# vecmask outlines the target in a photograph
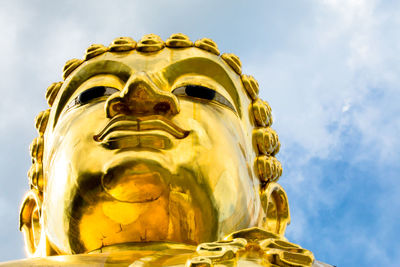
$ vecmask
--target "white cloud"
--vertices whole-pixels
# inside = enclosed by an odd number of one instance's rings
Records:
[[[261,95],[270,102],[277,117],[275,125],[287,146],[298,144],[305,148],[310,157],[326,157],[334,153],[340,144],[341,133],[351,126],[359,130],[365,146],[372,146],[379,151],[384,149],[385,153],[378,153],[383,157],[390,149],[393,154],[397,146],[388,147],[385,143],[397,143],[397,138],[387,131],[388,123],[381,117],[393,116],[395,107],[399,97],[394,95],[398,90],[399,79],[396,73],[399,65],[392,62],[395,60],[400,61],[400,57],[394,42],[400,39],[396,36],[381,36],[388,27],[395,27],[392,19],[385,19],[382,13],[378,11],[376,1],[323,1],[315,11],[314,17],[307,23],[307,27],[295,27],[295,31],[300,32],[301,40],[297,40],[299,33],[288,42],[292,45],[272,52],[267,61],[261,63],[256,59],[251,63],[251,71],[255,74],[264,90]],[[392,117],[390,127],[399,128],[399,123]],[[381,91],[381,95],[373,96],[376,91]],[[390,106],[382,109],[385,104]]]
[[[349,110],[351,106],[351,104],[349,102],[345,101],[345,103],[342,108],[342,111],[343,113],[349,111]]]
[[[288,235],[301,243],[310,240],[309,234],[315,234],[310,227],[323,211],[336,206],[357,190],[363,191],[362,179],[351,180],[342,176],[338,169],[336,178],[330,169],[313,165],[319,162],[343,160],[354,170],[356,166],[365,165],[359,170],[367,173],[381,173],[377,176],[364,177],[385,188],[391,187],[398,175],[388,175],[389,170],[400,161],[400,122],[399,111],[400,94],[399,65],[400,59],[399,48],[400,38],[394,29],[399,27],[399,10],[377,1],[327,1],[319,2],[315,1],[314,13],[308,21],[291,25],[295,33],[286,44],[271,51],[267,61],[259,62],[256,58],[250,63],[251,69],[263,89],[262,97],[270,102],[276,119],[274,124],[283,143],[280,156],[284,164],[284,175],[280,180],[288,192],[292,213],[292,223],[288,229]],[[388,210],[383,209],[375,212],[375,216],[382,216],[382,226],[394,231],[393,220],[386,220],[394,215]],[[400,204],[399,187],[381,197],[382,206],[390,200],[396,206]],[[382,256],[389,265],[395,262],[385,251],[388,247],[384,246],[374,251]],[[358,246],[368,250],[379,246],[379,240],[369,239],[370,245],[366,248],[361,243],[350,246],[354,249]],[[352,234],[349,238],[355,237],[368,239],[364,234],[354,230],[355,225],[350,224],[349,228]],[[325,242],[326,238],[317,234],[311,243]],[[366,203],[369,207],[359,207],[359,209],[377,208],[375,203]],[[350,142],[356,147],[350,151],[345,142]],[[333,181],[329,181],[330,187],[326,187],[328,173]],[[351,223],[359,220],[353,217]],[[367,226],[373,222],[364,222]],[[375,191],[370,194],[380,194]]]

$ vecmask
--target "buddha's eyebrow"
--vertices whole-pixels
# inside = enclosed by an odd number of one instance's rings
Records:
[[[213,79],[221,85],[227,92],[231,97],[234,102],[234,105],[237,111],[239,116],[241,117],[242,113],[240,97],[236,87],[234,83],[231,78],[225,70],[221,65],[209,59],[201,57],[194,57],[192,58],[187,58],[176,62],[166,67],[163,74],[167,81],[171,85],[181,76],[188,74],[201,75],[209,77]]]
[[[89,62],[80,68],[78,70],[71,78],[66,85],[61,93],[60,99],[57,105],[56,110],[53,127],[54,127],[64,107],[67,103],[73,93],[78,89],[81,84],[90,78],[96,75],[103,74],[111,74],[116,76],[125,82],[128,80],[132,72],[131,68],[122,62],[109,60],[98,60],[100,61]]]

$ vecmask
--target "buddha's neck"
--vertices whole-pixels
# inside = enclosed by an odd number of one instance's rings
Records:
[[[124,243],[106,246],[92,251],[87,254],[107,253],[135,251],[165,251],[169,250],[174,251],[181,251],[181,253],[190,253],[195,251],[197,246],[181,243],[170,242],[164,241],[166,242],[136,242]]]

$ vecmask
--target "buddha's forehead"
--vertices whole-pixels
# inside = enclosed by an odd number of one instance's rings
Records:
[[[192,79],[203,78],[207,78],[217,83],[223,87],[239,107],[241,106],[241,99],[247,97],[239,75],[237,74],[218,56],[203,50],[191,46],[190,48],[178,49],[165,48],[160,51],[153,53],[142,53],[135,50],[122,53],[107,52],[99,56],[85,62],[75,70],[65,81],[62,87],[58,98],[55,102],[57,108],[55,116],[57,118],[68,98],[82,83],[94,76],[104,74],[111,74],[118,77],[125,83],[134,73],[145,72],[162,89],[171,89],[178,82],[182,79],[189,77]]]
[[[190,60],[195,66],[200,67],[206,65],[220,65],[227,74],[234,73],[218,56],[200,49],[193,47],[189,48],[180,49],[172,48],[174,49],[166,48],[159,51],[152,53],[147,52],[145,53],[135,50],[124,53],[119,52],[115,53],[111,52],[104,53],[103,55],[91,60],[91,62],[106,60],[112,60],[122,62],[134,72],[137,71],[141,71],[152,72],[161,70],[167,68],[172,65]]]

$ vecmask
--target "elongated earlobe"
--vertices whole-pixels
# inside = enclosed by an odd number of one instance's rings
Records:
[[[262,228],[270,232],[283,236],[285,232],[286,227],[290,222],[290,217],[288,201],[286,193],[280,185],[273,182],[269,183],[267,187],[261,191],[261,203],[265,214],[260,224]]]
[[[23,234],[24,238],[25,246],[28,257],[41,257],[55,255],[59,255],[52,247],[48,241],[43,227],[42,206],[42,202],[37,190],[30,190],[25,196],[22,203],[20,211],[20,230]]]
[[[31,257],[38,255],[42,235],[41,212],[41,201],[37,193],[33,189],[25,195],[20,211],[20,230],[23,234],[27,252],[28,256]]]

